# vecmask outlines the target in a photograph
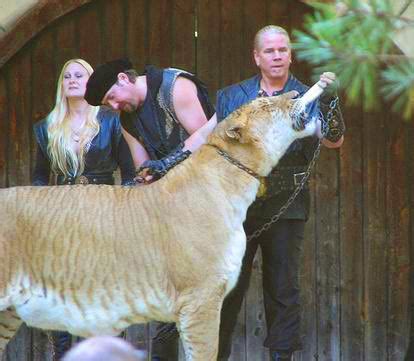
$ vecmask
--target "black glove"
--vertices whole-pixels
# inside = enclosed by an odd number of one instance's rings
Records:
[[[34,181],[33,181],[31,185],[34,186],[46,186],[49,184],[47,183],[46,183],[42,180],[36,180]]]
[[[137,184],[138,183],[134,180],[129,180],[122,182],[121,185],[124,186],[136,186]]]
[[[183,151],[181,147],[174,151],[169,155],[161,159],[157,160],[148,160],[143,163],[139,168],[137,172],[138,177],[144,177],[149,175],[153,176],[153,180],[159,179],[163,176],[172,168],[187,158],[191,153],[189,150]]]
[[[335,97],[329,96],[331,97],[324,97],[320,102],[320,109],[322,113],[324,119],[322,133],[323,131],[324,138],[333,143],[338,142],[345,132],[345,125],[343,117],[340,108],[339,103],[339,99],[336,95]]]

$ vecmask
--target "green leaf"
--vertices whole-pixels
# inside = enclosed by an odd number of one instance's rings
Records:
[[[306,17],[304,31],[294,31],[293,35],[295,39],[292,46],[295,51],[295,56],[310,63],[314,67],[313,76],[317,79],[322,71],[334,71],[340,80],[341,84],[348,96],[349,101],[355,104],[362,103],[364,109],[370,109],[374,107],[380,96],[391,97],[395,98],[393,105],[406,115],[413,113],[414,64],[398,52],[392,38],[392,34],[401,27],[402,22],[406,26],[414,27],[412,23],[407,24],[394,13],[392,0],[370,0],[366,2],[354,0],[345,0],[341,2],[344,8],[339,18],[336,14],[335,9],[336,4],[328,4],[316,1],[311,3],[315,10],[313,14]]]

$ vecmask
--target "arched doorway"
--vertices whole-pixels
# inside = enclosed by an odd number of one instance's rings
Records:
[[[413,236],[413,192],[409,190],[413,181],[413,130],[411,125],[396,122],[391,126],[389,112],[381,111],[369,116],[358,109],[346,108],[345,113],[348,129],[346,142],[339,153],[322,153],[312,184],[314,208],[307,228],[301,281],[303,292],[305,349],[296,360],[398,360],[405,350],[408,332],[408,278],[410,246]],[[31,129],[33,123],[43,118],[53,106],[56,79],[61,66],[69,58],[82,57],[94,65],[109,59],[128,56],[139,71],[147,62],[160,66],[175,66],[196,72],[208,85],[211,95],[219,88],[247,77],[255,72],[250,53],[254,33],[265,24],[276,23],[290,29],[300,27],[309,8],[300,1],[280,0],[115,0],[41,1],[1,44],[2,48],[0,75],[0,188],[29,184],[35,149]],[[262,302],[260,267],[258,259],[236,332],[232,360],[266,360],[268,356],[262,346],[265,330]],[[10,348],[7,360],[42,360],[50,358],[50,348],[44,333],[22,329]],[[143,347],[148,344],[150,327],[142,326],[128,330],[127,338]],[[309,72],[306,66],[295,61],[294,71],[302,80],[307,81]]]

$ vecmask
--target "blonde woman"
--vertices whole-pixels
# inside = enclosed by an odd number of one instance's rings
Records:
[[[35,167],[32,179],[32,185],[48,185],[51,173],[55,177],[57,185],[88,184],[114,184],[113,172],[119,165],[121,172],[121,181],[123,185],[134,185],[135,170],[129,148],[122,135],[118,114],[105,109],[89,105],[84,98],[87,82],[93,71],[92,67],[85,61],[81,59],[72,59],[65,63],[60,74],[58,81],[55,107],[46,118],[34,125],[34,132],[37,143],[37,154]],[[71,344],[71,335],[66,332],[54,332],[53,336],[58,360],[68,350]]]
[[[118,114],[109,110],[89,105],[84,98],[87,82],[93,71],[92,67],[85,61],[81,59],[72,59],[64,64],[58,80],[55,106],[47,117],[34,125],[34,132],[38,146],[35,168],[32,179],[32,185],[48,185],[51,173],[55,176],[57,185],[81,183],[82,184],[114,184],[113,172],[120,166],[122,184],[129,185],[134,183],[135,170],[129,149],[122,135]]]

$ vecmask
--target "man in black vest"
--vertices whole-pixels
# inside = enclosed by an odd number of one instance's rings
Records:
[[[244,294],[249,282],[253,260],[259,244],[262,250],[263,266],[263,286],[265,309],[268,334],[264,344],[270,351],[272,361],[291,360],[294,351],[301,349],[299,289],[298,279],[299,261],[304,235],[304,229],[309,211],[309,192],[306,185],[280,219],[258,237],[248,242],[238,283],[236,287],[225,299],[221,315],[219,360],[227,360],[231,351],[231,336],[236,323]],[[287,31],[280,27],[272,25],[263,28],[255,36],[253,55],[260,74],[242,82],[220,90],[217,94],[217,120],[221,120],[244,104],[258,97],[278,95],[293,90],[298,91],[301,96],[308,88],[297,80],[289,71],[291,60],[290,40]],[[280,210],[301,182],[315,149],[318,139],[306,138],[294,142],[264,184],[265,192],[249,209],[244,226],[247,236],[258,229]],[[343,142],[344,125],[338,108],[331,109],[331,115],[322,120],[326,125],[324,134],[320,134],[322,143],[329,148],[338,148]],[[320,108],[324,114],[323,103],[315,102],[307,108],[308,117],[320,116]],[[320,78],[327,86],[334,80],[325,73]]]
[[[85,98],[90,105],[106,105],[115,110],[121,111],[121,119],[122,131],[131,151],[135,165],[140,175],[139,180],[144,183],[149,182],[161,177],[171,168],[186,158],[203,143],[216,124],[214,109],[208,98],[207,90],[203,83],[192,74],[183,70],[171,68],[159,69],[153,66],[147,66],[142,74],[138,74],[126,58],[108,62],[96,68],[88,81]],[[158,333],[153,339],[152,348],[152,361],[174,361],[178,359],[178,334],[174,324],[161,324],[157,327]]]
[[[176,164],[186,158],[189,154],[200,146],[216,124],[213,107],[209,100],[206,86],[192,74],[183,70],[173,68],[161,69],[151,66],[146,66],[144,72],[139,75],[132,67],[132,65],[126,58],[108,62],[100,66],[94,71],[87,84],[85,99],[92,105],[106,105],[121,112],[121,122],[123,134],[130,148],[136,168],[146,169],[151,176],[158,178],[163,175]]]

